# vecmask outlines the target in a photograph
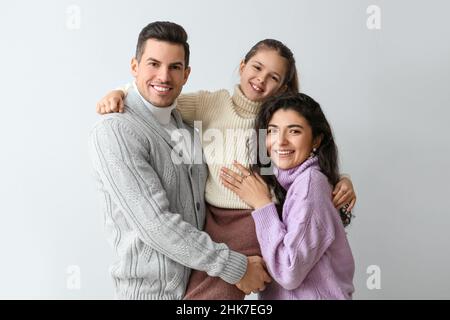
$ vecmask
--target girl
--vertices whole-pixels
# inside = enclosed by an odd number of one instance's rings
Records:
[[[256,115],[263,101],[282,92],[298,92],[298,80],[294,57],[290,49],[277,40],[267,39],[259,42],[249,51],[240,65],[240,84],[236,86],[232,96],[226,89],[213,92],[201,91],[197,93],[180,95],[177,101],[177,108],[186,122],[192,125],[194,120],[201,121],[204,132],[202,143],[205,157],[209,171],[205,196],[207,203],[205,230],[215,242],[225,243],[232,249],[247,255],[260,255],[259,245],[256,236],[254,223],[251,217],[251,208],[234,193],[226,188],[220,183],[219,172],[223,165],[231,167],[232,160],[237,160],[248,168],[251,164],[248,133],[254,128]],[[208,277],[206,273],[193,270],[186,293],[185,299],[243,299],[246,295],[235,286],[229,284],[218,278]],[[344,177],[336,184],[333,201],[338,208],[348,204],[352,208],[356,199],[351,181]],[[97,112],[102,113],[123,111],[123,100],[126,90],[117,90],[110,93],[97,104]],[[226,149],[226,152],[214,152],[218,149],[210,147],[219,139],[212,140],[206,133],[209,129],[218,130],[223,138],[222,151]],[[239,131],[239,135],[234,135],[230,138],[228,134]]]
[[[354,288],[352,282],[354,271],[354,261],[344,229],[344,225],[348,225],[350,217],[341,213],[340,217],[331,200],[332,187],[339,179],[337,159],[337,150],[330,127],[318,103],[308,96],[300,93],[283,95],[264,103],[257,117],[256,128],[267,130],[265,142],[266,151],[275,166],[275,179],[271,176],[261,176],[248,170],[239,163],[235,164],[241,175],[225,167],[221,171],[221,178],[226,187],[237,194],[241,199],[254,209],[252,213],[263,258],[270,274],[274,279],[260,295],[261,299],[351,299]],[[277,194],[282,210],[278,210],[272,201],[268,186],[272,187]]]

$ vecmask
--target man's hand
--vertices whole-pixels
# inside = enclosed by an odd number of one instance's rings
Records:
[[[116,112],[123,112],[124,107],[123,98],[124,100],[124,95],[123,91],[119,90],[113,90],[104,97],[97,103],[96,108],[97,113],[102,114],[104,114]]]
[[[333,202],[334,206],[338,209],[342,208],[343,206],[347,204],[349,205],[347,209],[350,212],[353,208],[356,202],[356,195],[354,190],[353,185],[350,179],[346,177],[342,177],[339,181],[334,188],[332,195],[333,195]]]
[[[253,292],[256,293],[265,289],[265,283],[270,283],[272,280],[268,274],[265,269],[265,264],[263,260],[260,256],[249,256],[248,259],[248,263],[246,272],[243,277],[236,285],[237,287],[247,295]]]

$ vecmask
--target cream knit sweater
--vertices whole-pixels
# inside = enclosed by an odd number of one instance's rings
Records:
[[[208,203],[221,208],[232,209],[252,209],[243,202],[238,196],[221,184],[220,179],[220,168],[225,166],[236,171],[232,163],[234,159],[247,167],[255,160],[256,150],[252,136],[254,132],[255,118],[261,103],[249,100],[242,92],[237,84],[232,95],[225,89],[213,92],[203,91],[187,94],[182,94],[178,97],[176,108],[181,114],[183,120],[190,125],[194,125],[194,121],[201,121],[201,127],[196,122],[196,127],[202,128],[200,134],[204,153],[209,171],[206,187],[205,198]],[[130,85],[120,89],[126,93]]]
[[[180,95],[177,102],[177,108],[181,114],[184,121],[191,125],[196,121],[201,121],[202,136],[202,144],[209,171],[206,187],[205,198],[208,203],[221,208],[234,209],[251,209],[235,193],[224,187],[220,181],[220,170],[222,166],[237,170],[231,163],[236,160],[248,168],[256,149],[253,145],[252,133],[254,132],[255,118],[261,103],[252,101],[245,97],[240,88],[236,85],[232,97],[227,90],[220,90],[215,92],[201,91],[191,94]]]

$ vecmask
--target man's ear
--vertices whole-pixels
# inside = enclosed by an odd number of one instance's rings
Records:
[[[133,76],[136,77],[137,77],[138,73],[138,67],[139,63],[135,57],[133,57],[131,61],[131,71]]]
[[[184,79],[183,86],[186,83],[189,77],[191,71],[191,67],[187,67],[186,69],[185,67],[184,74]]]

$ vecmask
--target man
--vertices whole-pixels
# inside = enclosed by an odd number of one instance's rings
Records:
[[[205,164],[193,160],[195,153],[202,153],[195,130],[183,123],[179,114],[175,109],[175,102],[189,76],[189,47],[186,33],[181,26],[168,22],[154,22],[145,27],[140,33],[135,56],[130,65],[135,79],[134,88],[130,90],[124,102],[126,112],[106,115],[93,129],[90,139],[94,168],[102,196],[106,230],[110,241],[121,260],[110,269],[115,282],[116,294],[118,299],[182,299],[188,281],[191,268],[207,272],[211,276],[217,276],[229,283],[235,284],[247,293],[264,289],[264,282],[269,282],[270,278],[265,271],[261,257],[247,257],[231,250],[224,244],[214,243],[207,234],[201,231],[204,223],[204,193],[207,171]],[[194,141],[198,147],[192,152],[192,146],[186,141]],[[176,142],[171,139],[176,136],[180,139]]]

